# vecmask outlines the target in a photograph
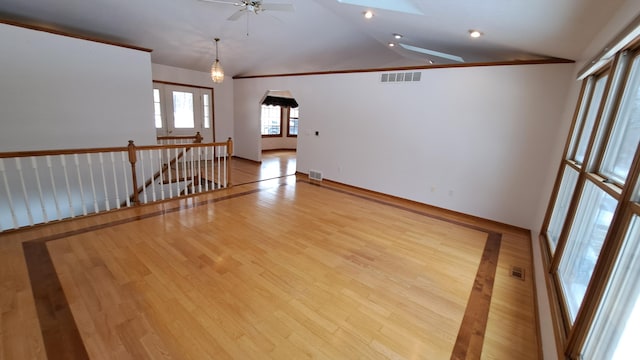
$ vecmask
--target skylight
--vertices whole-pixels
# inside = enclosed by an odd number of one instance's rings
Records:
[[[464,59],[462,57],[445,53],[440,52],[433,50],[427,49],[406,44],[402,43],[399,43],[400,46],[405,49],[416,52],[429,55],[447,59],[458,62],[464,62]]]
[[[340,3],[342,3],[360,6],[380,9],[406,13],[410,14],[425,15],[411,0],[336,0]]]

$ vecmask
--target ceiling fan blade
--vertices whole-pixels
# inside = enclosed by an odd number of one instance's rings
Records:
[[[463,63],[465,62],[463,58],[459,56],[445,53],[433,50],[423,48],[402,43],[398,44],[403,48],[415,52],[442,58],[457,62]]]
[[[239,6],[243,5],[242,3],[235,1],[214,0],[201,0],[199,1],[214,3],[226,4],[230,5]]]
[[[260,7],[262,9],[260,10],[279,11],[285,11],[292,12],[295,10],[293,4],[277,3],[262,3]]]
[[[246,8],[242,8],[244,9],[241,9],[232,14],[227,20],[233,21],[237,20],[246,12]]]

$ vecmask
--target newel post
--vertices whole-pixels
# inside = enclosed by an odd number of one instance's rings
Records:
[[[231,162],[233,151],[233,142],[231,137],[229,137],[227,141],[227,158],[228,156],[227,163],[227,187],[231,187]]]
[[[195,136],[194,144],[195,143],[202,143],[203,138],[199,131],[198,131]]]
[[[133,186],[133,200],[134,204],[138,205],[139,198],[138,197],[138,188],[136,170],[136,164],[137,160],[136,153],[136,147],[133,140],[128,140],[128,151],[129,161],[131,165],[131,170]]]

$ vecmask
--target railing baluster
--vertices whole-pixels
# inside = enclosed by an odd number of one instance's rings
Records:
[[[75,212],[73,207],[73,203],[68,176],[68,171],[66,163],[66,156],[64,155],[60,155],[61,164],[62,166],[65,179],[66,188],[67,192],[67,196],[70,214],[71,218],[75,218]]]
[[[76,170],[78,181],[81,199],[81,202],[83,215],[87,215],[84,193],[80,170],[79,159],[78,154],[74,154],[74,162],[76,166]]]
[[[216,155],[215,159],[217,167],[217,175],[216,188],[220,188],[222,183],[221,182],[221,155],[220,146],[216,146]]]
[[[36,158],[32,156],[31,159],[32,165],[36,180],[41,208],[42,213],[43,217],[43,221],[46,223],[48,222],[48,218],[42,189],[41,184],[39,173],[37,165]]]
[[[129,162],[127,158],[125,156],[125,152],[121,152],[123,178],[123,180],[125,188],[125,203],[127,207],[131,206],[131,204],[129,196],[130,192],[128,187],[129,183],[128,178],[127,180],[126,165],[130,163]]]
[[[164,169],[162,159],[162,151],[163,150],[159,149],[157,150],[158,154],[159,166],[160,177],[160,181],[159,183],[161,195],[161,200],[165,199],[164,180]]]
[[[153,155],[154,151],[150,149],[149,153],[150,173],[153,174],[154,174],[153,163],[154,165]],[[155,203],[156,200],[155,181],[154,177],[153,179],[152,177],[151,182],[152,194],[152,198]],[[162,175],[161,172],[161,168],[157,171],[160,171],[160,176]]]
[[[170,149],[168,148],[166,149],[167,161],[167,166],[168,182],[169,194],[169,198],[173,198],[172,175],[171,172],[171,163],[170,159],[171,159],[170,153]]]
[[[61,210],[59,206],[58,200],[57,197],[57,191],[54,177],[52,164],[51,159],[49,155],[47,155],[46,157],[45,155],[46,161],[46,162],[49,172],[50,179],[53,195],[54,202],[56,210],[57,219],[60,220],[62,219]]]
[[[194,153],[195,151],[199,151],[199,148],[191,148],[190,155],[190,161],[191,179],[191,193],[196,193],[195,188],[196,184],[195,183],[196,175],[194,165]]]
[[[105,207],[106,211],[110,211],[110,205],[109,201],[108,190],[106,180],[104,165],[103,152],[99,153],[99,159],[101,171],[103,185],[103,189],[105,198]]]
[[[24,179],[24,176],[21,163],[21,158],[15,158],[16,166],[20,179],[22,188],[24,201],[29,221],[29,225],[33,225],[34,223],[33,217],[30,206],[28,196]]]
[[[175,179],[176,177],[176,196],[179,197],[180,195],[180,182],[179,180],[180,176],[179,163],[178,154],[179,156],[178,148],[174,148],[174,156],[175,161],[174,161],[176,168]]]
[[[209,169],[208,156],[209,148],[208,146],[204,148],[204,162],[203,160],[206,181],[205,182],[205,191],[208,191],[209,183],[210,179],[213,179],[213,175],[212,173],[210,177],[209,174]],[[211,170],[213,173],[213,167],[214,165],[212,161],[211,166]]]
[[[91,154],[87,152],[87,161],[89,168],[91,186],[93,197],[94,208],[94,212],[98,214],[99,210],[96,192],[95,184],[92,166]]]
[[[5,191],[6,191],[9,204],[9,207],[12,218],[14,228],[18,228],[20,226],[19,225],[15,211],[8,180],[6,174],[3,158],[0,158],[0,172],[2,172],[2,174],[4,182]]]
[[[198,167],[197,165],[198,181],[198,193],[202,192],[202,185],[203,179],[201,175],[202,175],[202,162],[201,160],[202,148],[197,148],[197,161]]]
[[[188,193],[188,186],[189,188],[187,173],[188,168],[187,161],[187,157],[188,157],[186,148],[182,148],[181,152],[182,156],[182,168],[184,184],[184,194],[187,195]]]
[[[223,157],[223,180],[224,188],[227,188],[227,178],[228,180],[227,171],[227,164],[228,158],[227,160],[228,154],[226,153],[226,149],[225,148],[225,153]]]
[[[120,200],[118,187],[117,174],[115,166],[115,161],[114,152],[110,152],[110,156],[112,168],[112,172],[113,178],[114,188],[116,199],[116,208],[119,209],[121,208],[121,202]]]
[[[147,193],[145,180],[146,178],[144,168],[144,151],[140,150],[142,151],[139,151],[140,163],[141,173],[143,181],[142,186],[143,203],[147,203]],[[136,190],[133,191],[137,191],[137,188]]]

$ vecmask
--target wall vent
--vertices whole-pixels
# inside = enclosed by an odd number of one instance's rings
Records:
[[[525,280],[525,275],[523,267],[513,266],[511,268],[510,275],[515,278],[522,280]]]
[[[309,179],[318,181],[322,181],[322,172],[315,170],[310,170],[309,173]]]
[[[397,83],[412,82],[416,82],[421,80],[421,72],[400,72],[396,73],[385,73],[381,74],[380,82],[384,83]]]

